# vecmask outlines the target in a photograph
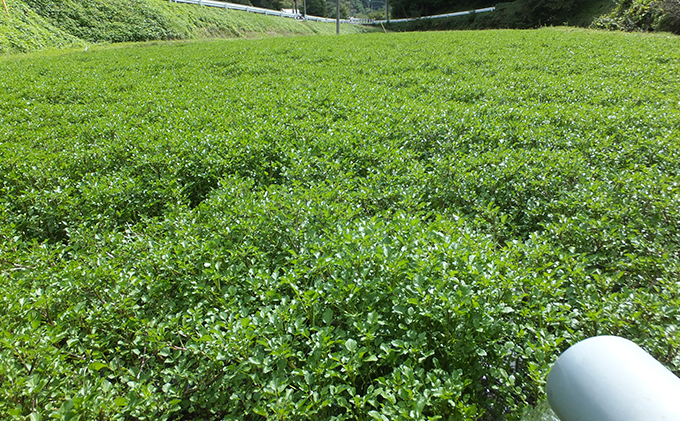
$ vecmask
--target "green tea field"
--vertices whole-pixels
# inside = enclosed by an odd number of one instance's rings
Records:
[[[680,37],[559,29],[527,31],[434,32],[162,43],[99,47],[39,56],[0,57],[0,420],[512,420],[545,398],[545,379],[552,363],[568,346],[593,335],[614,334],[633,340],[677,374],[680,368]]]

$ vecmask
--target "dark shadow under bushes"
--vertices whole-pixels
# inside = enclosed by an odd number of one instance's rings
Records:
[[[564,24],[585,27],[591,24],[596,17],[611,11],[613,4],[608,0],[589,1],[585,0],[569,0],[565,1],[545,0],[515,0],[517,1],[497,4],[495,11],[454,17],[442,19],[425,19],[412,22],[388,24],[388,29],[396,31],[458,30],[497,29],[526,29]]]

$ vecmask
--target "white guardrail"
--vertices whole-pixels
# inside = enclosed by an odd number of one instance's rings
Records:
[[[328,18],[309,15],[305,16],[299,14],[256,7],[239,4],[210,0],[168,0],[171,2],[193,4],[202,6],[223,8],[229,10],[233,10],[244,11],[248,13],[255,13],[270,16],[276,16],[285,18],[289,18],[330,23],[336,23],[336,19],[332,19]],[[341,19],[339,23],[352,24],[371,24],[375,21],[368,19],[358,19],[353,18],[349,19]]]
[[[415,18],[407,18],[384,20],[377,20],[372,22],[376,24],[385,23],[411,22],[414,21],[430,19],[435,19],[452,17],[468,15],[479,13],[491,12],[495,10],[495,7],[489,7],[487,8],[457,12],[445,14],[434,15]]]
[[[305,16],[299,14],[256,7],[239,4],[210,0],[169,0],[170,2],[192,4],[203,6],[223,8],[227,10],[233,10],[244,11],[248,13],[255,13],[270,16],[279,16],[279,17],[330,23],[335,23],[338,21],[333,18],[328,18],[309,15]],[[365,25],[415,21],[426,19],[434,19],[468,15],[494,11],[495,7],[480,9],[414,18],[395,19],[385,20],[363,19],[352,18],[348,19],[341,19],[339,23],[348,24],[358,24]]]

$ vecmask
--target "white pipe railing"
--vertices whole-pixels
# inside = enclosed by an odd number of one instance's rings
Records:
[[[480,13],[491,12],[495,10],[495,7],[489,7],[487,8],[479,9],[436,15],[426,16],[415,18],[405,18],[385,20],[379,20],[375,21],[376,24],[383,23],[388,23],[409,22],[421,20],[446,18],[460,16],[475,14]]]
[[[680,379],[636,344],[626,339],[613,336],[600,336],[587,339],[576,344],[564,352],[552,367],[547,380],[547,394],[550,405],[561,421],[645,421],[680,420]]]
[[[307,15],[305,15],[256,7],[233,3],[211,0],[169,0],[170,2],[192,4],[203,6],[223,8],[227,10],[233,10],[244,11],[248,13],[255,13],[270,16],[278,16],[286,18],[292,18],[300,20],[305,20],[329,23],[336,23],[336,19]],[[486,8],[459,12],[413,18],[394,19],[386,20],[362,19],[353,18],[347,19],[341,19],[339,23],[350,24],[360,24],[364,25],[373,24],[379,24],[401,22],[408,22],[429,19],[436,19],[467,15],[479,13],[491,12],[495,10],[495,7]]]
[[[286,18],[291,18],[299,20],[305,20],[330,23],[335,23],[337,19],[333,19],[309,15],[305,16],[301,14],[274,10],[233,3],[211,0],[169,0],[170,2],[179,3],[193,4],[202,6],[222,8],[228,10],[244,11],[250,13],[262,14],[268,16],[274,16]],[[361,19],[351,18],[349,19],[341,19],[340,22],[347,24],[369,24],[373,23],[373,20],[367,19]]]

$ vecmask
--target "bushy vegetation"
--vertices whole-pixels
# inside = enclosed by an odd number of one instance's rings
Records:
[[[177,39],[190,36],[192,27],[187,25],[183,27],[176,19],[169,19],[168,13],[171,9],[171,5],[166,2],[142,0],[123,1],[109,0],[90,0],[86,1],[72,0],[55,1],[51,0],[22,0],[36,12],[47,19],[54,25],[79,38],[91,42],[117,42]],[[180,6],[187,13],[190,9],[185,6]]]
[[[82,39],[92,42],[108,41],[113,42],[181,39],[211,37],[236,37],[260,34],[312,34],[320,32],[334,33],[335,28],[330,25],[311,22],[303,22],[277,17],[260,15],[209,7],[201,7],[156,0],[137,0],[122,2],[115,0],[89,0],[85,2],[74,0],[66,0],[58,2],[51,0],[23,0],[30,6],[56,26]],[[352,33],[361,32],[365,28],[347,25],[344,31]]]
[[[631,31],[656,31],[671,32],[676,34],[680,34],[680,2],[677,0],[619,0],[617,6],[613,12],[596,20],[592,25],[597,28]]]
[[[244,419],[451,420],[516,418],[520,408],[540,400],[549,366],[568,345],[593,335],[614,334],[632,339],[677,373],[680,368],[680,293],[680,95],[678,39],[617,33],[541,30],[369,35],[154,45],[0,61],[0,418],[82,420]]]
[[[66,0],[61,1],[45,0],[6,0],[10,9],[10,16],[0,13],[0,53],[13,53],[52,48],[83,46],[89,43],[212,38],[218,37],[229,38],[296,34],[302,35],[335,33],[335,26],[325,23],[305,22],[236,11],[227,12],[223,9],[173,3],[157,0],[135,0],[129,1],[107,0],[90,0],[86,1]],[[358,33],[372,30],[364,26],[343,25],[342,33]]]
[[[53,26],[23,4],[6,0],[9,13],[5,13],[4,8],[0,8],[0,55],[5,54],[22,53],[49,48],[63,48],[85,46],[83,41]]]

